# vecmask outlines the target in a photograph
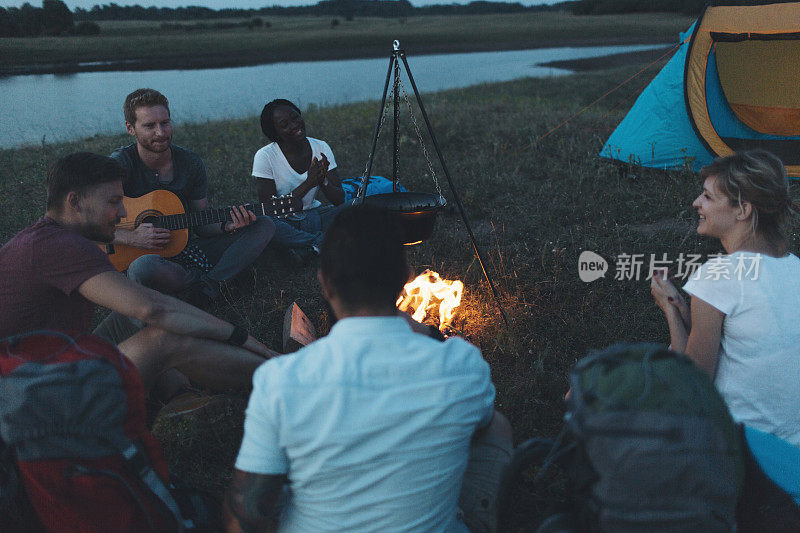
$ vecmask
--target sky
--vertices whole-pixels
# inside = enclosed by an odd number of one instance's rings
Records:
[[[316,4],[320,0],[130,0],[116,0],[117,5],[140,5],[144,7],[180,7],[189,5],[206,6],[214,9],[227,8],[258,8],[268,6],[284,6]],[[67,6],[73,10],[77,7],[88,9],[97,4],[109,4],[113,0],[64,0]],[[453,3],[466,4],[471,0],[409,0],[413,5],[418,6],[436,4],[449,4]],[[535,5],[556,3],[562,0],[508,0],[518,2],[524,5]],[[18,7],[25,3],[25,0],[0,0],[0,7]],[[28,0],[32,5],[37,7],[41,6],[41,0]]]

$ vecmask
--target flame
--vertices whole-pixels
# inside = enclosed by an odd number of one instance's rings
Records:
[[[438,319],[440,331],[446,328],[453,319],[456,309],[460,304],[464,287],[462,282],[458,280],[443,280],[438,273],[430,270],[426,270],[421,274],[406,284],[395,305],[402,311],[410,313],[415,320],[422,323],[427,319],[432,320]]]

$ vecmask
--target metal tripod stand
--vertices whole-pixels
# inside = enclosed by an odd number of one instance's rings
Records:
[[[393,190],[397,193],[398,133],[399,105],[400,62],[402,62],[412,87],[418,105],[458,210],[468,232],[472,245],[485,278],[491,289],[495,301],[506,326],[509,327],[509,321],[504,309],[501,304],[497,290],[485,266],[482,254],[476,240],[459,195],[454,185],[427,114],[421,97],[403,51],[398,40],[394,40],[381,101],[381,105],[366,170],[359,188],[355,204],[362,203],[366,195],[367,184],[371,174],[374,157],[380,132],[384,117],[384,111],[390,82],[394,71],[393,95],[394,101],[394,130],[393,141],[394,153],[392,178],[393,182]]]

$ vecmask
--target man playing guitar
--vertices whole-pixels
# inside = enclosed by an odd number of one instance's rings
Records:
[[[170,239],[170,231],[145,222],[132,229],[118,228],[113,244],[130,246],[155,252],[140,256],[128,266],[128,276],[137,282],[165,293],[175,293],[193,286],[199,289],[201,298],[214,301],[219,293],[219,284],[234,277],[247,267],[259,256],[274,234],[274,224],[269,217],[256,215],[242,206],[234,206],[231,210],[231,220],[212,223],[195,229],[197,236],[183,253],[171,260],[154,253],[165,247]],[[172,127],[168,99],[154,89],[138,89],[127,96],[123,107],[127,131],[137,140],[133,144],[120,148],[110,155],[127,170],[127,176],[123,183],[125,197],[138,197],[159,189],[164,189],[175,193],[183,204],[186,212],[208,208],[206,168],[197,154],[172,143]]]

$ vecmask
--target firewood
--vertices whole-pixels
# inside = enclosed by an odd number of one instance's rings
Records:
[[[309,344],[317,339],[316,332],[314,326],[295,301],[287,309],[284,320],[283,335],[283,353],[290,353],[296,351],[302,347]]]

